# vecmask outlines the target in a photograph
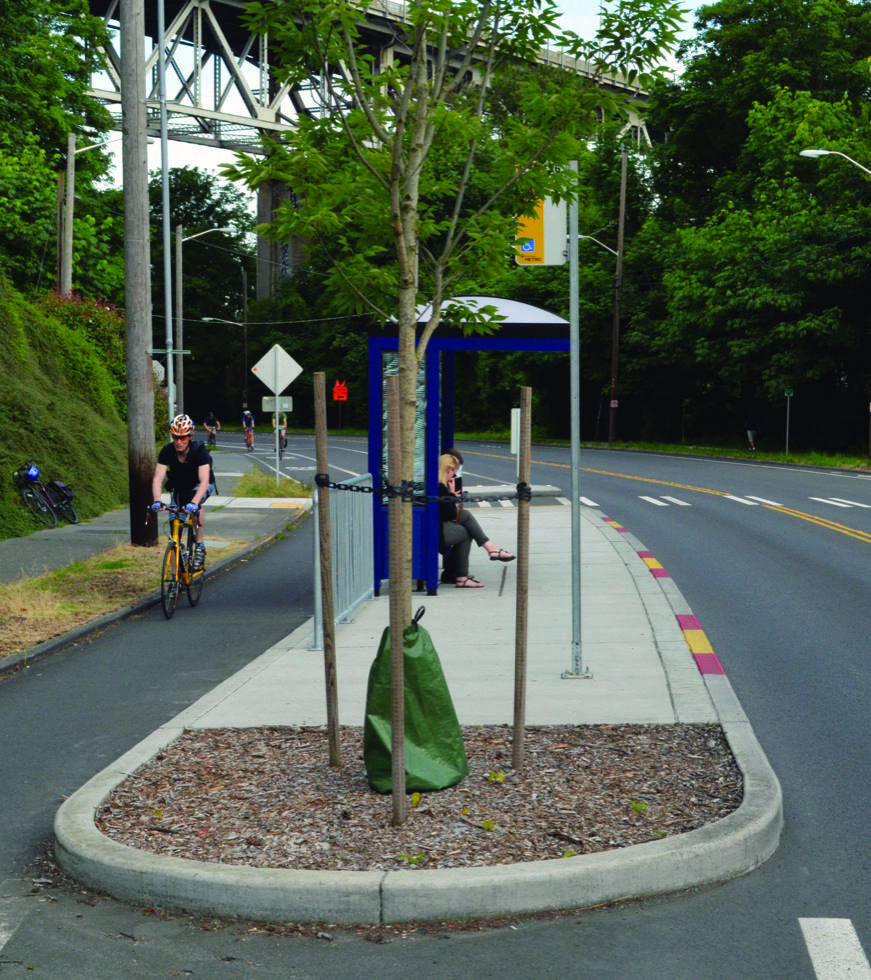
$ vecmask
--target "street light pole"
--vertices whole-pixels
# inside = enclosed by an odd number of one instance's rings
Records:
[[[615,279],[615,300],[612,339],[611,379],[610,388],[609,433],[609,445],[614,443],[616,436],[617,412],[617,382],[619,355],[620,318],[621,310],[623,254],[624,248],[624,225],[628,156],[624,148],[621,155],[621,174],[617,250],[617,261]]]
[[[185,354],[183,339],[184,334],[183,303],[182,243],[213,232],[229,232],[233,229],[225,227],[208,229],[189,236],[185,238],[183,226],[180,222],[176,227],[175,238],[175,254],[176,276],[175,291],[176,341],[177,346],[175,352],[176,357],[175,372],[176,396],[178,414],[184,412],[184,369],[183,358]]]
[[[847,155],[839,151],[819,149],[807,149],[800,151],[800,156],[810,158],[817,159],[824,156],[832,155],[836,155],[843,158],[853,165],[867,174],[871,175],[871,170]],[[869,457],[871,457],[871,400],[869,400],[869,428],[868,447]]]
[[[69,296],[72,290],[73,238],[73,228],[75,185],[75,159],[77,155],[122,139],[120,136],[108,139],[76,149],[77,138],[73,132],[68,135],[67,149],[64,212],[62,224],[62,243],[60,265],[59,291],[62,296]]]

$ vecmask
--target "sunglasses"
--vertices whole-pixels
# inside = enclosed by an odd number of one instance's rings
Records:
[[[190,435],[180,436],[172,435],[173,441],[177,441],[184,442],[190,439]]]

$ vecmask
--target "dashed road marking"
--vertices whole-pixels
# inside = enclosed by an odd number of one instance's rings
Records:
[[[725,499],[731,500],[737,502],[750,506],[758,506],[757,500],[749,499],[730,494],[724,494]]]
[[[810,497],[807,499],[819,502],[842,508],[850,509],[851,504],[845,502],[841,502],[834,499],[815,497]]]
[[[0,951],[4,948],[28,913],[30,907],[26,898],[24,888],[26,883],[7,878],[0,886]]]
[[[799,923],[817,980],[871,980],[871,969],[851,920],[828,918],[799,918]]]
[[[871,504],[853,501],[840,498],[829,498],[832,502],[844,504],[849,506],[867,509],[871,509]]]
[[[662,499],[677,506],[690,506],[692,505],[688,502],[675,497],[669,496],[663,496]]]
[[[657,506],[665,507],[669,505],[665,502],[657,498],[649,496],[645,496],[641,495],[639,499],[643,500]]]
[[[769,499],[751,495],[747,495],[747,499],[763,504],[775,507],[779,507],[783,506],[778,502],[770,501]]]

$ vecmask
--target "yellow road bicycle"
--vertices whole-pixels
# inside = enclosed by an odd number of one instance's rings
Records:
[[[170,514],[169,527],[170,538],[165,551],[161,568],[161,599],[164,616],[168,619],[172,618],[181,591],[186,590],[189,604],[194,607],[200,602],[205,574],[205,563],[195,571],[193,566],[196,540],[196,514],[187,512],[182,508],[167,506],[162,509]]]

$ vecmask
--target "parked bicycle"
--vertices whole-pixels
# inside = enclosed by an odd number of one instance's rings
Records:
[[[59,480],[44,482],[40,479],[40,471],[34,462],[28,461],[13,472],[13,479],[20,492],[24,504],[39,522],[50,527],[58,526],[58,515],[72,524],[78,524],[80,520],[72,502],[74,495],[71,487]]]
[[[161,568],[161,600],[163,612],[166,619],[171,619],[175,610],[179,594],[182,590],[186,590],[189,603],[192,607],[199,603],[203,587],[205,572],[205,563],[194,569],[194,560],[196,540],[196,513],[172,506],[166,506],[162,509],[170,514],[169,527],[170,538],[165,551]]]

